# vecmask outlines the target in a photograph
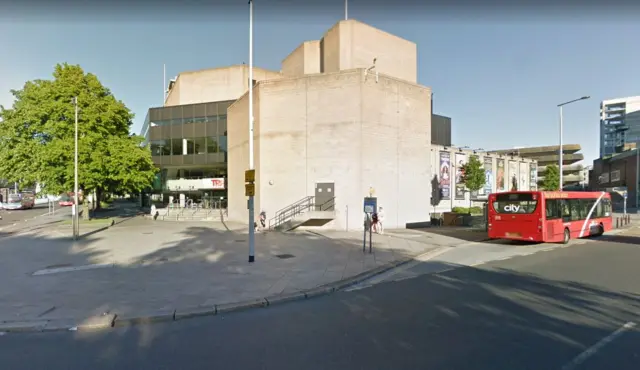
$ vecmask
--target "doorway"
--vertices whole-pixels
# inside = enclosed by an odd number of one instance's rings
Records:
[[[316,183],[315,194],[315,203],[317,211],[333,211],[335,206],[335,202],[331,202],[332,199],[335,198],[335,188],[334,183]]]

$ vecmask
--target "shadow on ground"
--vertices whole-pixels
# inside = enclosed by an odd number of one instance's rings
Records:
[[[74,368],[127,368],[136,364],[158,369],[162,364],[180,364],[193,368],[230,368],[247,369],[266,368],[297,369],[349,369],[353,368],[458,370],[467,369],[503,370],[524,369],[560,369],[579,354],[613,332],[627,321],[636,321],[640,307],[640,301],[636,296],[570,281],[549,280],[541,276],[498,267],[476,268],[463,267],[451,271],[380,285],[373,288],[351,292],[339,292],[332,295],[265,309],[157,325],[121,328],[102,333],[75,333],[56,337],[56,341],[80,354],[70,360],[59,356],[60,350],[42,343],[39,347],[30,347],[32,368],[39,364],[50,366],[73,363]],[[19,363],[21,351],[10,349],[20,338],[3,346],[8,350],[7,363]],[[438,268],[457,266],[439,264]],[[613,363],[603,363],[616,368]]]

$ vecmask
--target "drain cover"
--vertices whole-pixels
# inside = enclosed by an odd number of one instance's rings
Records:
[[[277,258],[284,259],[294,258],[295,256],[291,254],[278,254],[280,255],[275,255]]]
[[[235,240],[235,242],[246,242],[246,240]]]

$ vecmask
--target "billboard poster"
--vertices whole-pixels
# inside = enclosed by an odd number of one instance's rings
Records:
[[[529,182],[531,191],[536,191],[537,189],[537,167],[535,163],[530,163],[530,178]]]
[[[503,159],[498,159],[497,161],[496,182],[496,192],[506,191],[505,174],[505,160]]]
[[[462,153],[456,153],[455,157],[456,165],[455,163],[456,170],[455,193],[455,200],[465,200],[465,191],[464,193],[465,187],[462,181],[463,171],[462,166],[466,164],[467,160],[466,155]]]
[[[439,175],[439,186],[441,190],[442,200],[449,200],[451,195],[450,196],[451,184],[451,177],[450,153],[443,151],[440,152]]]
[[[518,169],[517,162],[513,161],[509,161],[508,176],[509,181],[508,185],[510,190],[514,191],[518,190],[518,176],[517,171]]]
[[[528,177],[529,177],[528,164],[523,162],[519,162],[519,182],[518,189],[524,191],[528,190],[529,188]]]
[[[487,195],[491,193],[492,193],[493,183],[493,163],[492,158],[488,157],[485,157],[484,161],[485,179],[485,184],[483,189],[481,189],[482,193],[483,194]]]

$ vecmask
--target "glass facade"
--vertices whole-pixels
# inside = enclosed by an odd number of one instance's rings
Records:
[[[149,145],[154,163],[160,170],[154,183],[154,193],[170,193],[167,188],[172,180],[211,178],[226,178],[227,148],[227,109],[234,101],[225,101],[156,108],[149,109],[141,133]],[[226,191],[198,191],[198,189],[189,189],[189,198],[197,198],[207,196],[214,196],[219,199],[226,198]]]

